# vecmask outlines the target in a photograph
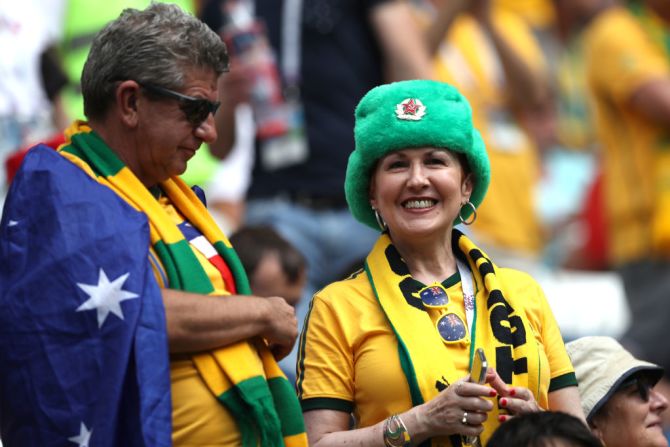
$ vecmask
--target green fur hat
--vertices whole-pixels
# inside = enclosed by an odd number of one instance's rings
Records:
[[[485,146],[477,130],[473,127],[470,107],[466,99],[452,86],[441,82],[426,80],[410,80],[383,85],[372,89],[362,99],[355,110],[355,149],[349,156],[345,182],[345,193],[350,210],[357,220],[375,229],[379,228],[369,201],[369,187],[373,168],[378,160],[392,151],[415,147],[432,147],[445,148],[465,155],[474,178],[474,187],[470,200],[476,208],[482,202],[490,181],[490,166]],[[466,220],[472,213],[471,207],[463,207],[461,215]]]

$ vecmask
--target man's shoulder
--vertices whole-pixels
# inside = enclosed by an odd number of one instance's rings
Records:
[[[71,228],[87,229],[93,236],[104,229],[123,228],[137,230],[147,225],[146,216],[136,210],[108,187],[102,184],[53,149],[39,144],[28,152],[10,188],[3,212],[3,221],[23,222],[40,233],[46,233],[50,231],[63,231],[66,227]]]

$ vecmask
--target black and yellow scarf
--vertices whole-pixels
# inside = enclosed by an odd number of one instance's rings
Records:
[[[446,380],[449,385],[462,378],[454,368],[454,364],[428,313],[422,309],[420,296],[411,293],[413,280],[408,269],[387,234],[382,234],[366,260],[365,269],[376,296],[398,340],[398,352],[401,366],[407,380],[413,406],[419,405],[434,398],[441,390],[435,385]],[[548,408],[548,385],[540,382],[540,370],[549,366],[542,365],[531,327],[524,314],[512,308],[506,299],[496,274],[497,267],[463,234],[454,229],[452,245],[463,254],[471,271],[476,292],[470,351],[470,360],[476,347],[483,348],[490,366],[496,369],[501,378],[510,385],[526,387],[532,391],[541,406]],[[489,414],[482,437],[484,442],[499,424],[497,418],[500,410],[496,404]],[[460,437],[454,435],[449,439],[437,438],[430,440],[433,446],[460,446]]]
[[[280,446],[297,447],[306,446],[307,442],[301,410],[292,386],[283,374],[262,339],[241,342],[205,353],[196,354],[192,357],[197,370],[211,391],[232,414],[239,426],[243,446]],[[130,205],[148,217],[151,243],[165,270],[170,288],[201,294],[211,294],[214,287],[180,231],[149,191],[101,139],[98,135],[82,122],[76,122],[66,132],[67,142],[58,149],[60,153],[100,183],[110,188]],[[215,248],[231,270],[238,294],[250,294],[249,283],[240,261],[227,239],[213,221],[203,204],[183,181],[176,177],[163,182],[159,185],[175,206],[191,224],[195,226]]]

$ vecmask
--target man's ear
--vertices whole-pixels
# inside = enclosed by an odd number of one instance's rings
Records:
[[[136,127],[139,119],[138,112],[138,104],[140,101],[140,94],[139,96],[140,86],[135,81],[127,80],[118,85],[115,92],[115,101],[118,113],[123,123],[130,127]]]

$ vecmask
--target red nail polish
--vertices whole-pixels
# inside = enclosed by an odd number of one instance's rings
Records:
[[[500,401],[500,406],[505,407],[507,406],[507,399],[505,398],[501,398]]]
[[[510,396],[515,396],[516,392],[514,388],[511,388],[509,392]]]
[[[493,389],[489,391],[489,396],[491,397],[495,397],[497,394],[496,390],[493,390]]]
[[[505,422],[507,420],[507,416],[503,415],[499,415],[498,418],[499,422]]]

